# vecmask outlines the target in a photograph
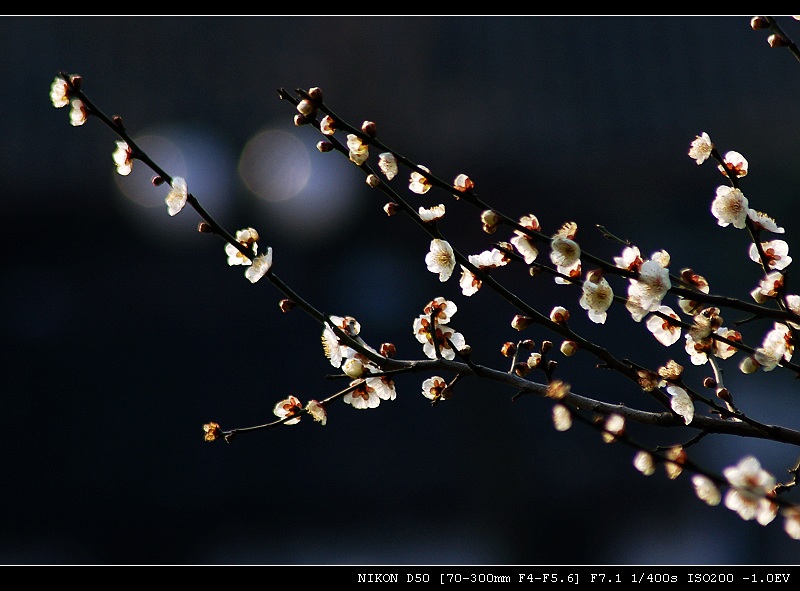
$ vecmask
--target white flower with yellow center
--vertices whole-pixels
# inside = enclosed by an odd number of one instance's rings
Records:
[[[736,189],[729,186],[719,186],[716,191],[716,197],[712,203],[711,210],[712,214],[717,218],[719,226],[725,227],[731,224],[736,228],[741,229],[745,228],[748,217],[748,200],[739,189]]]
[[[173,216],[180,212],[184,207],[187,201],[188,195],[188,191],[187,184],[184,178],[180,177],[174,177],[172,183],[171,188],[165,200],[168,210],[169,215]]]
[[[433,273],[438,274],[441,282],[446,282],[450,277],[454,269],[456,261],[454,251],[447,241],[440,239],[433,239],[430,245],[430,250],[426,255],[425,260],[428,270]]]

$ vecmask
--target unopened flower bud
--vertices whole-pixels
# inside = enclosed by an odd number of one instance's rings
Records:
[[[379,351],[382,356],[389,358],[394,358],[397,352],[396,347],[393,343],[383,343],[380,347]]]
[[[302,115],[307,117],[312,116],[315,112],[317,108],[313,100],[303,99],[298,103],[297,107],[297,111]]]
[[[552,349],[554,345],[552,341],[548,340],[546,340],[542,342],[541,348],[540,350],[542,354],[546,354],[548,352]]]
[[[555,360],[549,360],[547,364],[547,370],[548,374],[552,374],[556,369],[558,364]]]
[[[528,327],[534,320],[530,317],[522,315],[516,315],[512,320],[511,325],[514,329],[520,331]]]
[[[511,342],[507,342],[502,345],[501,350],[501,354],[506,357],[512,357],[516,353],[517,347],[515,343]]]
[[[387,202],[384,206],[384,210],[387,215],[391,216],[395,215],[399,210],[400,212],[400,207],[397,203],[393,202]]]
[[[124,130],[124,123],[122,117],[119,115],[114,115],[112,118],[112,122],[116,127],[119,130]]]
[[[750,21],[750,25],[753,30],[760,30],[765,29],[769,27],[768,19],[764,16],[753,16]]]
[[[530,339],[525,339],[520,343],[520,347],[527,350],[533,350],[536,346],[534,341]]]
[[[319,152],[323,153],[330,152],[334,147],[332,143],[325,141],[319,141],[316,145],[317,148]]]
[[[711,377],[706,377],[703,381],[703,386],[707,388],[716,388],[717,384],[716,380]]]
[[[371,188],[375,188],[379,186],[380,184],[380,180],[378,176],[374,174],[370,174],[365,178],[366,182]]]
[[[364,367],[361,361],[355,358],[351,358],[346,361],[342,366],[344,373],[350,377],[355,379],[360,377],[364,372]]]
[[[759,366],[758,362],[752,357],[747,357],[741,360],[739,365],[739,369],[745,374],[750,374],[754,373],[758,370]]]
[[[279,305],[280,308],[283,313],[286,313],[293,309],[297,304],[293,300],[286,298],[280,300]]]
[[[532,369],[524,362],[519,362],[514,365],[514,373],[520,377],[524,377]]]
[[[534,369],[538,368],[541,363],[542,359],[542,355],[539,353],[532,353],[527,360],[527,364],[529,368]]]
[[[562,354],[566,356],[571,356],[578,352],[579,347],[577,343],[570,340],[566,340],[561,343],[560,350]]]
[[[484,210],[481,215],[481,221],[484,225],[495,226],[500,223],[500,217],[498,213],[493,210]]]
[[[212,233],[212,230],[211,225],[204,221],[202,221],[198,223],[197,231],[201,233]]]
[[[727,403],[732,403],[732,398],[728,389],[723,387],[724,388],[719,388],[716,394],[719,399]]]
[[[313,101],[317,102],[322,101],[323,96],[322,91],[319,87],[313,87],[308,90],[308,97]]]
[[[768,38],[768,42],[771,48],[779,47],[785,47],[789,45],[789,43],[783,36],[773,33]]]
[[[301,114],[299,114],[294,116],[294,122],[295,126],[301,126],[306,124],[310,122],[309,121],[307,117]]]
[[[80,90],[82,83],[83,77],[78,74],[74,74],[70,76],[70,82],[76,90]]]
[[[467,175],[463,174],[459,174],[454,181],[454,186],[458,191],[463,192],[468,191],[474,188],[474,183]]]
[[[377,132],[377,127],[375,122],[371,121],[363,121],[361,128],[362,132],[371,137],[375,137]]]
[[[567,309],[561,306],[557,306],[553,308],[550,314],[550,319],[557,324],[564,325],[569,319],[569,313]]]
[[[164,179],[160,175],[156,175],[152,177],[151,182],[153,186],[157,187],[163,184],[164,183]]]

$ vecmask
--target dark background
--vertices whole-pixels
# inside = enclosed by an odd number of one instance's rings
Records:
[[[800,546],[785,535],[780,518],[765,528],[721,506],[710,508],[695,497],[687,474],[671,482],[662,471],[645,478],[632,467],[630,448],[606,444],[580,424],[564,434],[553,430],[548,402],[466,379],[452,400],[432,408],[420,392],[421,374],[397,379],[398,399],[367,412],[334,405],[325,428],[311,422],[240,437],[232,445],[203,443],[202,425],[214,419],[227,429],[269,422],[275,402],[289,395],[321,399],[339,389],[319,343],[320,327],[299,311],[284,315],[278,310],[279,293],[265,281],[254,287],[225,262],[221,240],[194,232],[198,218],[190,209],[171,219],[141,162],[126,179],[115,174],[111,158],[116,137],[96,119],[77,129],[48,100],[49,85],[60,70],[83,75],[84,89],[108,115],[117,113],[172,174],[186,176],[190,189],[229,230],[253,225],[275,252],[274,272],[323,311],[357,317],[369,343],[394,342],[405,359],[423,355],[410,330],[427,301],[441,294],[459,303],[453,322],[483,363],[505,369],[500,344],[520,336],[508,326],[515,311],[488,290],[464,299],[454,278],[444,285],[423,266],[429,240],[408,219],[383,215],[383,199],[343,157],[314,150],[319,134],[292,124],[293,108],[275,89],[321,87],[330,106],[353,123],[374,119],[383,141],[447,179],[467,172],[481,196],[512,216],[535,213],[548,233],[573,219],[582,246],[610,259],[622,249],[599,236],[595,223],[636,243],[646,255],[663,248],[671,254],[673,270],[691,266],[708,278],[714,292],[747,299],[760,274],[746,257],[746,234],[718,226],[708,210],[721,177],[710,162],[700,168],[686,155],[693,136],[706,130],[722,151],[738,150],[751,162],[743,188],[752,206],[775,217],[791,241],[800,221],[796,208],[800,66],[787,50],[772,49],[745,17],[2,17],[2,204],[0,330],[3,342],[0,563],[25,564],[796,564]],[[692,368],[679,343],[667,351],[617,307],[604,327],[588,323],[573,290],[510,268],[496,276],[545,313],[558,303],[571,309],[576,328],[622,357],[655,367],[674,356],[698,385],[708,368]],[[800,429],[797,384],[787,372],[741,376],[733,359],[725,376],[739,406],[757,419]],[[296,182],[307,165],[309,180],[294,198],[272,203],[253,194],[237,168],[247,143],[265,129],[278,141],[263,159],[286,186]],[[693,448],[694,458],[719,471],[751,452],[781,480],[798,450],[740,438],[709,437]],[[650,408],[636,387],[599,369],[587,355],[559,359],[559,374],[585,395]],[[508,234],[487,237],[469,207],[433,191],[423,197],[407,194],[415,205],[447,204],[442,230],[463,253],[477,253]],[[686,442],[694,432],[634,430],[653,445]],[[788,34],[800,37],[797,22],[782,16]],[[539,342],[551,336],[534,327],[527,336]],[[394,185],[404,191],[405,170]]]

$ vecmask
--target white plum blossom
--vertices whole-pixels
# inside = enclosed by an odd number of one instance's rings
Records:
[[[683,388],[670,384],[666,388],[671,397],[670,405],[673,411],[677,414],[682,417],[686,425],[690,424],[694,418],[695,410],[693,402],[687,392]]]
[[[659,307],[663,298],[671,287],[668,269],[660,264],[663,260],[663,255],[653,259],[649,259],[641,264],[638,278],[631,278],[628,290],[628,297],[632,302],[631,306],[646,311],[651,311]],[[635,319],[639,315],[628,307]]]
[[[515,247],[528,265],[532,264],[538,256],[539,253],[535,239],[518,230],[514,230],[514,235],[510,240],[511,244]],[[536,215],[530,214],[520,218],[519,222],[521,226],[529,230],[538,232],[541,228]]]
[[[749,208],[747,213],[755,228],[774,233],[785,233],[785,229],[783,227],[779,227],[773,218],[764,213]]]
[[[274,406],[273,413],[277,416],[282,419],[296,415],[295,418],[291,418],[283,422],[286,425],[292,425],[298,423],[301,418],[301,413],[303,406],[299,399],[294,396],[289,396],[289,397],[279,402]]]
[[[568,407],[561,404],[555,404],[552,409],[552,419],[556,430],[561,432],[569,430],[572,425],[572,414]]]
[[[251,283],[255,283],[261,279],[270,269],[272,265],[272,248],[268,247],[266,253],[256,256],[252,263],[245,271],[245,276]]]
[[[116,148],[112,155],[112,157],[116,167],[117,173],[122,176],[126,176],[130,174],[132,170],[132,151],[127,142],[121,140],[116,142]]]
[[[800,540],[800,509],[794,508],[784,510],[784,531],[793,539]]]
[[[617,257],[614,257],[615,265],[619,268],[633,271],[637,271],[644,261],[641,256],[639,248],[635,246],[628,246],[623,249],[621,256]]]
[[[491,269],[507,265],[510,260],[504,252],[496,248],[492,248],[491,250],[486,250],[476,255],[468,255],[469,262],[474,266],[481,269]]]
[[[762,346],[756,349],[754,356],[755,360],[764,371],[771,371],[783,360],[790,361],[793,353],[793,348],[790,344],[791,337],[789,329],[785,324],[775,322],[773,329],[765,335]]]
[[[788,254],[789,248],[788,243],[782,240],[774,240],[761,243],[761,247],[764,253],[769,269],[781,270],[787,267],[792,262],[792,258]],[[755,244],[751,244],[749,248],[749,256],[752,261],[761,264],[761,259]]]
[[[725,495],[724,503],[726,507],[738,513],[743,520],[751,520],[755,518],[761,525],[767,525],[776,515],[777,506],[766,497],[772,493],[776,483],[775,477],[762,468],[758,460],[752,456],[746,456],[735,466],[725,468],[723,472],[731,487]]]
[[[606,443],[612,443],[616,441],[618,437],[622,435],[625,431],[625,419],[621,414],[613,413],[608,415],[604,424],[604,430],[602,435],[603,439]]]
[[[763,303],[770,299],[778,297],[784,286],[784,276],[782,272],[778,271],[773,271],[765,276],[760,282],[758,287],[751,291],[751,295],[758,304]]]
[[[390,152],[385,152],[380,154],[378,164],[379,168],[388,180],[392,180],[398,172],[398,166],[396,157]]]
[[[445,324],[449,322],[458,310],[457,306],[454,302],[443,297],[439,296],[430,301],[423,309],[423,313],[429,318],[432,316],[437,323]]]
[[[435,221],[441,219],[445,214],[445,208],[444,204],[438,204],[440,205],[433,206],[429,208],[419,207],[419,215],[421,220],[427,222]]]
[[[590,319],[594,322],[600,324],[605,323],[607,316],[607,311],[613,302],[614,297],[613,290],[607,280],[603,277],[602,272],[596,270],[587,273],[587,277],[582,286],[582,294],[579,301],[580,306],[587,311]]]
[[[652,455],[646,451],[640,450],[635,456],[633,462],[635,468],[645,476],[649,476],[655,473],[655,466]]]
[[[714,146],[709,136],[706,132],[702,132],[702,134],[695,137],[690,146],[688,154],[699,165],[706,161],[710,156]]]
[[[446,282],[451,276],[455,266],[455,255],[453,249],[447,241],[440,239],[432,239],[429,252],[426,255],[425,260],[428,270],[433,273],[438,274],[440,282]]]
[[[462,334],[456,331],[446,324],[435,322],[433,329],[428,315],[424,314],[415,319],[413,325],[413,329],[416,339],[423,344],[423,351],[428,358],[433,359],[438,358],[436,353],[437,347],[441,357],[450,360],[454,359],[456,350],[460,351],[465,347],[466,343]]]
[[[670,322],[659,315],[651,314],[647,320],[646,325],[647,328],[661,344],[668,347],[675,343],[680,338],[681,332],[681,327],[679,324]],[[677,321],[679,320],[677,313],[669,307],[661,305],[655,310]]]
[[[55,108],[61,108],[70,104],[69,95],[69,87],[66,80],[60,76],[56,76],[51,86],[50,97],[51,102]]]
[[[244,228],[236,232],[235,240],[247,248],[252,248],[254,256],[258,254],[258,246],[257,242],[259,238],[258,232],[252,228]],[[245,256],[237,247],[227,242],[225,246],[225,251],[228,257],[227,261],[229,266],[242,265],[251,265],[252,263],[249,257]]]
[[[428,179],[417,171],[413,171],[410,176],[409,189],[413,192],[419,194],[425,194],[432,186]],[[431,172],[427,167],[421,165],[418,167],[426,172]]]
[[[84,125],[88,119],[88,112],[82,100],[76,98],[71,100],[70,106],[71,106],[69,115],[70,117],[70,124],[75,127]]]
[[[327,424],[327,413],[324,406],[316,400],[310,400],[306,406],[306,410],[309,415],[317,422],[318,422],[323,426]]]
[[[441,376],[433,376],[422,381],[422,395],[435,402],[445,398],[445,392],[447,388],[447,383]]]
[[[345,394],[342,399],[346,404],[350,404],[353,408],[360,409],[369,409],[378,407],[381,403],[381,399],[376,389],[367,383],[367,380],[356,380],[350,384],[354,389]]]
[[[718,166],[719,170],[725,174],[729,174],[737,178],[741,178],[747,175],[749,168],[748,162],[744,156],[738,152],[734,151],[728,151],[723,158],[726,168],[721,164]]]
[[[574,240],[556,235],[551,241],[551,250],[550,259],[559,269],[571,267],[580,260],[581,251],[579,246]]]
[[[349,152],[349,159],[357,165],[361,165],[369,158],[368,144],[364,143],[360,137],[354,134],[347,134],[347,144]]]
[[[184,207],[187,201],[188,195],[188,191],[187,184],[184,178],[180,177],[173,177],[171,188],[165,199],[169,215],[173,216],[180,212]]]
[[[711,208],[712,214],[717,218],[719,226],[725,227],[731,224],[736,228],[741,229],[745,228],[749,210],[747,199],[740,190],[729,186],[724,185],[718,187],[716,191],[716,197],[712,203]]]
[[[700,474],[696,474],[692,476],[691,480],[698,498],[710,506],[715,506],[719,504],[721,500],[721,494],[715,483],[709,478]]]
[[[473,272],[462,265],[462,272],[459,283],[463,295],[468,297],[474,295],[482,286],[482,280],[477,277]]]

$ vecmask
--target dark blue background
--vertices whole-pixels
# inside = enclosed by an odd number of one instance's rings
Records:
[[[797,230],[798,62],[785,50],[771,49],[745,16],[677,17],[7,17],[0,19],[3,131],[0,141],[2,196],[0,327],[2,338],[0,562],[12,564],[794,564],[800,548],[784,534],[780,518],[766,528],[696,499],[687,475],[670,482],[662,471],[646,479],[632,467],[630,449],[605,444],[587,428],[554,432],[547,402],[467,379],[451,401],[432,408],[420,392],[421,375],[397,379],[398,399],[367,412],[336,405],[325,428],[309,422],[240,438],[231,445],[203,443],[202,425],[212,419],[231,429],[270,421],[274,402],[292,393],[304,400],[328,396],[339,388],[319,343],[320,327],[301,313],[281,314],[278,292],[268,284],[251,285],[226,264],[221,241],[195,232],[195,212],[166,216],[162,190],[150,190],[151,208],[134,205],[123,193],[147,185],[148,175],[119,178],[112,167],[113,134],[95,119],[76,129],[48,100],[49,86],[58,70],[82,74],[85,90],[108,114],[121,113],[132,135],[157,133],[184,149],[189,187],[230,230],[253,225],[275,252],[275,273],[326,313],[355,315],[371,344],[392,340],[406,359],[423,354],[411,333],[412,319],[436,295],[455,299],[461,308],[453,321],[483,363],[505,369],[499,345],[518,336],[508,325],[516,311],[488,291],[463,299],[454,279],[444,285],[423,266],[429,240],[407,219],[383,215],[383,199],[337,154],[318,154],[314,130],[293,127],[291,105],[278,99],[276,88],[321,87],[330,106],[352,122],[375,120],[382,140],[446,179],[467,172],[480,195],[510,215],[536,214],[548,233],[570,219],[578,223],[580,244],[608,259],[620,252],[594,229],[596,223],[639,245],[643,253],[669,250],[675,269],[691,266],[707,277],[714,292],[747,299],[758,278],[743,232],[718,227],[708,208],[722,178],[709,163],[700,168],[686,155],[693,136],[706,130],[722,151],[739,150],[752,167],[742,186],[753,207],[776,217],[791,241]],[[618,356],[656,367],[674,355],[698,383],[708,369],[691,367],[679,344],[667,351],[617,307],[605,327],[588,323],[571,289],[510,269],[496,275],[545,313],[556,303],[571,308],[577,328]],[[249,140],[261,129],[275,129],[307,149],[313,177],[306,191],[290,202],[268,204],[253,195],[237,175],[237,159]],[[788,372],[742,376],[733,361],[725,374],[738,406],[756,419],[800,429],[796,383]],[[797,457],[797,450],[737,438],[709,437],[694,449],[695,457],[718,471],[752,452],[781,480]],[[560,360],[559,374],[586,396],[651,408],[637,388],[579,356]],[[498,238],[482,235],[476,212],[449,199],[442,230],[465,254],[477,253]],[[686,442],[693,432],[634,432],[653,446]],[[449,198],[432,192],[412,202],[429,206]],[[796,21],[782,17],[788,33],[800,38]],[[538,342],[552,336],[532,328],[529,336]]]

